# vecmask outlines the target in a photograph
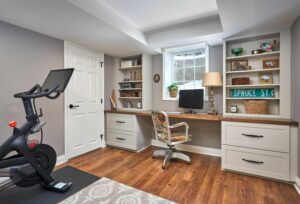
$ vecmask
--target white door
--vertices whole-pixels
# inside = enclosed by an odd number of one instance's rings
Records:
[[[66,121],[65,128],[66,126],[66,141],[65,139],[66,154],[68,158],[74,157],[103,146],[104,122],[104,106],[103,102],[104,86],[103,79],[104,81],[104,55],[92,52],[75,45],[66,42],[65,51],[65,64],[66,68],[75,68],[73,75],[67,88],[65,99]]]

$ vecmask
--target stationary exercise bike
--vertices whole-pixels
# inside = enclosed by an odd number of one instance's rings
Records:
[[[10,177],[0,184],[0,191],[8,188],[14,185],[21,187],[29,187],[40,184],[48,190],[59,192],[65,192],[70,189],[73,183],[67,183],[55,181],[50,174],[54,169],[57,159],[55,150],[50,146],[46,144],[42,144],[43,136],[43,132],[42,128],[45,124],[45,122],[41,122],[39,118],[43,116],[42,109],[40,109],[40,113],[37,113],[35,103],[35,99],[43,97],[47,97],[49,99],[56,99],[63,93],[71,77],[74,69],[68,69],[52,70],[48,75],[42,87],[38,84],[28,91],[15,94],[14,97],[22,99],[26,115],[26,122],[21,127],[17,127],[17,123],[14,121],[10,122],[9,126],[13,128],[13,133],[0,147],[0,177]],[[41,132],[41,141],[28,140],[28,135]],[[15,151],[17,154],[8,157],[10,153]]]

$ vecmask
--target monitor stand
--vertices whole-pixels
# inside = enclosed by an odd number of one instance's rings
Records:
[[[192,114],[196,114],[198,113],[192,110],[194,109],[191,109],[188,111],[184,113]]]

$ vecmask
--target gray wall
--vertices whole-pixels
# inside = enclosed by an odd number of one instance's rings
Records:
[[[193,136],[193,139],[190,144],[214,148],[221,148],[221,129],[220,122],[212,122],[198,121],[188,120],[190,127],[190,132]],[[187,111],[178,107],[178,101],[166,101],[162,100],[162,80],[157,83],[153,82],[152,103],[153,109],[159,110],[178,111]],[[223,49],[222,44],[218,46],[211,46],[209,54],[209,67],[210,71],[214,71],[223,72]],[[153,55],[152,58],[152,76],[155,74],[159,74],[163,80],[162,71],[163,64],[162,59],[162,55]],[[222,88],[216,89],[215,101],[216,109],[220,112],[222,112]],[[204,104],[204,109],[198,112],[207,112],[209,107],[207,100]],[[171,122],[180,122],[176,120]]]
[[[291,73],[292,101],[292,109],[291,111],[292,115],[292,119],[296,120],[300,122],[300,110],[299,106],[300,102],[300,96],[299,92],[300,84],[300,36],[300,17],[298,17],[298,18],[292,26],[291,33],[292,50],[291,53],[292,53],[291,60]],[[300,153],[299,149],[300,145],[300,138],[298,138],[298,176],[300,176]],[[298,135],[300,130],[299,128],[298,133]]]
[[[104,102],[105,108],[105,110],[110,110],[111,108],[111,103],[109,97],[110,95],[111,97],[113,86],[114,88],[114,58],[111,56],[105,54],[104,57],[104,69],[105,75],[104,80],[105,78],[104,83],[105,83],[104,86],[105,93],[104,94],[105,98]],[[115,91],[117,91],[116,89]]]
[[[25,121],[24,116],[23,108],[21,100],[13,97],[14,93],[27,90],[37,83],[42,84],[50,69],[54,69],[63,68],[64,59],[63,58],[64,52],[63,41],[51,38],[44,35],[20,28],[0,21],[0,71],[1,75],[0,86],[1,93],[0,106],[0,144],[13,132],[7,125],[10,120],[16,120],[20,126]],[[47,122],[47,123],[44,129],[44,141],[54,147],[58,155],[64,154],[64,113],[63,96],[55,100],[40,99],[37,101],[37,105],[42,107],[44,112],[44,117],[40,120]]]

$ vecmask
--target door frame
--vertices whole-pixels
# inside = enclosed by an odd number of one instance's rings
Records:
[[[104,65],[105,67],[104,60],[104,53],[99,52],[99,51],[88,48],[74,43],[68,41],[64,41],[64,68],[68,68],[67,60],[68,54],[68,46],[74,46],[84,50],[92,52],[103,56],[103,66],[102,66],[100,71],[101,75],[100,79],[101,81],[101,90],[103,94],[102,103],[100,103],[100,106],[102,106],[103,114],[103,122],[104,123],[100,124],[103,132],[103,137],[101,138],[101,142],[100,147],[102,148],[106,146],[105,141],[105,121],[104,106],[105,108],[104,102],[105,104],[104,95]],[[69,144],[70,139],[68,135],[68,130],[67,126],[68,122],[68,95],[68,88],[65,89],[64,98],[64,147],[65,151],[64,155],[65,159],[66,160],[70,159]]]

